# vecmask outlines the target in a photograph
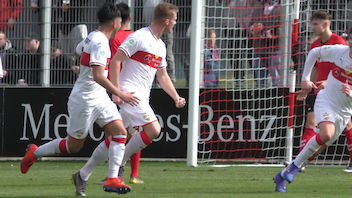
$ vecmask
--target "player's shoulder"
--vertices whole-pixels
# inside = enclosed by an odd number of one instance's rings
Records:
[[[318,38],[318,39],[314,41],[311,45],[311,49],[322,46],[322,43],[321,40],[322,42],[321,38]]]
[[[346,45],[346,43],[345,39],[338,35],[334,33],[333,32],[330,39],[328,39],[332,42],[329,44],[339,44]]]
[[[108,38],[100,31],[96,30],[94,31],[93,31],[89,34],[87,38],[93,43],[109,43],[109,42]]]
[[[321,47],[322,50],[326,52],[331,53],[339,54],[347,50],[349,50],[349,47],[346,45],[338,44],[334,44],[336,45],[325,45]]]

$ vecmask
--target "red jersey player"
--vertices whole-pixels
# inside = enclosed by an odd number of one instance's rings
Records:
[[[328,62],[316,62],[315,67],[313,71],[312,78],[316,78],[314,80],[318,89],[313,91],[307,96],[306,101],[306,119],[305,128],[304,132],[302,136],[300,152],[307,143],[311,137],[315,136],[314,128],[316,128],[316,123],[314,113],[314,105],[316,97],[317,91],[324,88],[326,85],[326,80],[331,69],[335,64]],[[330,22],[331,16],[327,13],[323,11],[317,11],[312,15],[311,20],[314,34],[320,37],[311,44],[311,49],[325,45],[334,45],[339,44],[346,45],[346,41],[342,37],[335,34],[331,32],[330,27]],[[345,130],[346,142],[347,143],[350,157],[350,160],[352,160],[352,125],[350,120]],[[298,95],[297,98],[299,100],[304,100],[306,96]],[[348,167],[352,167],[351,161]]]

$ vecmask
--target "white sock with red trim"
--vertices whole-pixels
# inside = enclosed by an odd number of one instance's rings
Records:
[[[126,136],[124,135],[115,135],[117,136],[113,136],[110,142],[109,151],[108,149],[109,165],[108,178],[116,178],[118,177],[118,173],[123,157],[125,152],[125,148]]]
[[[87,162],[80,170],[80,175],[83,180],[86,181],[88,180],[91,174],[96,167],[102,163],[108,160],[108,148],[105,141],[103,141],[96,147],[92,155]]]
[[[317,152],[320,147],[325,144],[320,138],[320,134],[316,134],[318,135],[312,137],[308,142],[303,149],[296,158],[295,157],[294,164],[299,168],[301,168],[309,158],[313,156],[315,152]]]
[[[152,141],[147,135],[145,132],[146,131],[141,131],[140,133],[133,135],[131,139],[129,141],[126,146],[126,149],[122,164],[124,166],[130,157],[132,155],[142,150],[150,144],[152,143]]]
[[[59,154],[65,154],[69,153],[69,151],[67,145],[67,140],[65,139],[59,138],[51,141],[38,147],[34,154],[36,157],[51,156]]]

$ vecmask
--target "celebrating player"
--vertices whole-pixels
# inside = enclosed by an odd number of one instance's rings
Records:
[[[119,169],[124,155],[126,134],[127,134],[120,115],[116,107],[107,94],[106,90],[117,95],[124,101],[131,105],[137,105],[138,99],[130,93],[123,93],[107,79],[107,67],[110,57],[109,38],[113,38],[117,31],[121,25],[121,17],[118,9],[114,4],[106,3],[99,10],[97,14],[100,26],[97,30],[90,33],[86,39],[79,43],[75,52],[81,55],[80,73],[71,93],[68,102],[69,123],[67,129],[68,135],[66,139],[56,139],[38,147],[33,144],[29,145],[26,153],[21,162],[21,172],[26,173],[38,157],[47,156],[58,154],[76,153],[82,148],[90,126],[95,122],[103,128],[106,134],[112,137],[108,153],[109,159],[109,165],[108,178],[104,185],[103,189],[108,192],[126,193],[130,191],[130,187],[121,183],[117,178]]]
[[[85,195],[86,184],[91,174],[96,167],[100,164],[108,160],[108,151],[111,139],[112,138],[106,138],[105,141],[101,142],[96,148],[93,153],[91,157],[83,167],[76,173],[72,175],[73,180],[76,188],[76,195]],[[112,56],[113,57],[117,51],[118,48],[123,42],[127,37],[129,35],[134,32],[130,28],[129,23],[131,22],[130,9],[126,3],[120,3],[116,5],[119,9],[121,13],[122,22],[121,24],[121,28],[116,34],[114,38],[110,39],[109,43]],[[139,152],[131,156],[130,160],[131,166],[131,174],[130,183],[135,184],[144,183],[138,176],[138,169],[140,154]],[[101,183],[99,182],[98,184],[104,184],[105,178]],[[135,132],[135,130],[132,131]]]
[[[129,36],[119,48],[117,53],[112,59],[110,64],[114,66],[110,70],[110,79],[114,85],[119,86],[122,91],[134,92],[136,97],[140,99],[139,103],[136,107],[125,103],[120,104],[120,111],[125,127],[136,127],[141,126],[144,130],[133,136],[127,144],[123,162],[123,166],[132,155],[138,152],[147,146],[153,142],[151,141],[160,134],[161,128],[159,123],[152,109],[149,104],[149,100],[150,92],[155,75],[156,75],[159,83],[163,89],[174,101],[177,108],[181,108],[185,106],[186,100],[179,96],[170,79],[167,73],[166,66],[167,66],[165,58],[166,54],[166,50],[165,45],[160,38],[164,32],[172,32],[173,28],[176,23],[178,9],[175,5],[168,3],[160,3],[155,8],[152,24],[148,27],[143,28],[129,35]],[[123,66],[120,74],[119,67],[123,61]],[[113,96],[114,101],[118,101],[117,97]]]
[[[318,89],[311,92],[307,97],[301,94],[297,96],[297,100],[303,100],[306,98],[306,119],[305,128],[304,132],[302,136],[300,152],[311,138],[315,135],[314,128],[316,127],[316,123],[314,115],[314,104],[316,97],[316,92],[322,89],[326,86],[326,80],[329,73],[334,64],[330,62],[316,62],[314,69],[312,74],[313,78],[316,78],[315,82]],[[341,37],[331,32],[330,27],[330,22],[331,16],[327,13],[323,11],[318,11],[313,13],[311,20],[314,34],[320,37],[311,44],[311,49],[325,45],[334,45],[339,44],[346,45],[345,40]],[[347,143],[350,157],[350,163],[348,167],[352,167],[352,162],[351,164],[352,156],[352,125],[351,121],[349,121],[345,130],[346,142]]]
[[[286,192],[286,180],[290,183],[293,181],[297,173],[302,166],[317,155],[327,146],[331,145],[339,136],[343,131],[352,115],[352,94],[351,90],[352,80],[352,33],[349,36],[349,46],[341,45],[329,45],[315,48],[310,51],[306,60],[301,85],[303,94],[308,94],[312,88],[319,88],[310,80],[312,69],[317,61],[334,63],[328,76],[325,88],[318,92],[314,106],[314,112],[318,127],[319,132],[311,138],[303,149],[292,163],[274,177],[274,182],[277,184],[275,190],[279,192]]]

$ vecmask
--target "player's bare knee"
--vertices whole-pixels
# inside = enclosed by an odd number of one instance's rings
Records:
[[[308,128],[315,128],[317,125],[315,119],[314,113],[312,112],[311,112],[307,114],[306,119],[305,127]]]

